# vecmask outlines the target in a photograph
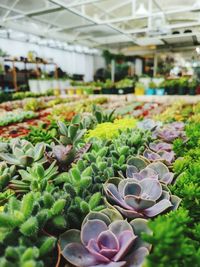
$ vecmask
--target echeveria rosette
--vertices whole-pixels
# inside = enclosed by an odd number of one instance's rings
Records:
[[[149,144],[149,148],[154,152],[165,151],[169,152],[172,151],[173,147],[172,144],[171,144],[157,140],[158,141],[155,141]]]
[[[132,178],[123,179],[117,178],[112,178],[104,185],[104,189],[106,193],[107,199],[125,218],[133,219],[134,218],[151,218],[169,210],[176,209],[180,202],[180,200],[178,197],[171,195],[170,191],[166,185],[159,182],[159,180],[150,178],[145,178],[141,180]]]
[[[147,130],[152,131],[161,127],[162,126],[162,122],[151,120],[153,119],[147,119],[143,120],[137,123],[137,127],[142,130]]]
[[[128,166],[126,172],[126,178],[133,178],[137,180],[142,180],[146,178],[156,179],[163,183],[167,185],[172,183],[174,177],[174,173],[170,172],[167,166],[161,162],[159,161],[153,162],[151,163],[144,158],[140,156],[141,157],[133,157],[127,161]]]
[[[93,213],[88,214],[82,225],[81,231],[73,229],[66,232],[60,236],[60,244],[63,256],[72,266],[83,267],[132,267],[141,267],[144,261],[145,256],[149,254],[150,245],[146,243],[140,238],[141,234],[145,232],[150,234],[151,233],[147,226],[147,221],[143,219],[135,219],[129,223],[125,220],[120,219],[113,221],[110,220],[109,216],[103,213]]]
[[[150,150],[151,149],[146,149],[143,154],[144,157],[147,158],[150,162],[159,161],[164,161],[167,165],[171,165],[174,162],[175,158],[175,153],[173,151],[169,151],[171,152],[161,150],[157,152],[157,153]]]
[[[154,137],[156,137],[166,142],[172,143],[175,139],[180,138],[182,138],[184,140],[186,139],[186,135],[184,131],[184,123],[180,122],[176,122],[169,124],[160,129],[154,131]]]

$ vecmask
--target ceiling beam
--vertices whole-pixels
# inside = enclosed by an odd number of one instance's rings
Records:
[[[166,28],[171,29],[187,28],[190,28],[200,26],[200,20],[199,22],[183,23],[174,24],[170,25],[166,25]],[[145,28],[134,30],[134,29],[132,30],[128,30],[124,31],[128,34],[130,34],[143,33],[148,32],[148,28],[147,27]]]
[[[138,15],[115,18],[114,19],[98,21],[98,24],[118,23],[120,22],[129,21],[137,20],[142,19],[147,19],[149,18],[149,14],[147,15]],[[193,7],[189,8],[181,8],[183,9],[178,8],[173,10],[164,11],[165,16],[166,15],[182,13],[186,12],[190,12],[199,11],[199,8],[196,8]],[[153,12],[152,15],[153,16],[163,15],[163,11],[159,11],[157,12]]]
[[[53,3],[64,6],[66,8],[71,8],[78,7],[84,5],[92,4],[98,2],[102,1],[100,0],[85,0],[73,2],[69,4],[63,2],[65,1],[62,0],[49,0]]]

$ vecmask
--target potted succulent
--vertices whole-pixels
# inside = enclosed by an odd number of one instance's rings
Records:
[[[146,90],[146,94],[149,95],[155,95],[155,90],[157,86],[156,85],[153,81],[150,81],[149,84],[148,88]]]
[[[118,94],[129,94],[134,92],[134,85],[133,80],[126,78],[124,79],[123,79],[120,81],[116,83],[116,87],[118,90]]]
[[[192,81],[188,82],[189,95],[195,95],[196,93],[196,91],[198,84],[197,80],[193,79]]]
[[[143,83],[139,82],[137,82],[135,86],[135,95],[144,95],[145,91],[145,85]]]
[[[182,77],[184,78],[180,78],[178,81],[178,93],[179,95],[183,95],[187,94],[188,90],[188,78]]]
[[[165,81],[161,82],[157,87],[155,93],[156,91],[156,95],[164,95],[165,93]]]
[[[107,79],[102,88],[102,94],[116,94],[116,90],[115,86],[111,80],[109,79]]]

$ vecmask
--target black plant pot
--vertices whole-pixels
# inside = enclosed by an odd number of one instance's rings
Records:
[[[134,93],[134,88],[132,87],[127,87],[123,88],[118,88],[117,90],[119,95],[131,94]]]
[[[187,87],[181,87],[181,85],[178,89],[178,94],[181,95],[186,95],[188,90],[187,91]]]
[[[189,95],[196,95],[196,88],[189,88]]]
[[[117,94],[117,89],[115,88],[102,88],[101,92],[103,93],[101,94]]]

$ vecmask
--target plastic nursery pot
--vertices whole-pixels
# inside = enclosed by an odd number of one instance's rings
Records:
[[[118,89],[118,94],[124,94],[122,95],[126,94],[130,94],[134,93],[134,88],[132,87],[124,87],[126,88],[122,88]]]
[[[147,88],[145,92],[146,95],[155,95],[155,89],[153,88]]]
[[[77,89],[76,92],[77,95],[83,95],[83,90],[81,89]]]
[[[185,87],[179,87],[178,89],[178,93],[179,95],[183,95],[187,94],[187,88]]]
[[[136,96],[143,95],[144,95],[145,91],[145,89],[141,87],[136,87],[135,90],[135,94]]]
[[[190,88],[189,91],[189,95],[196,95],[196,88]]]
[[[115,94],[115,90],[117,89],[113,88],[102,88],[102,94]]]
[[[160,95],[165,95],[165,89],[163,88],[159,88],[157,89],[156,90],[156,95],[162,96]]]
[[[74,95],[74,89],[68,89],[68,95]]]

